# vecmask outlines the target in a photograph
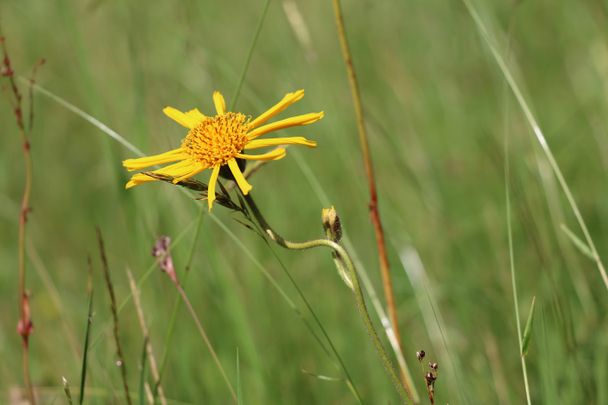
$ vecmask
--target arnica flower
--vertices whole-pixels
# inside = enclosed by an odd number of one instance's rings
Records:
[[[208,205],[210,211],[213,204],[217,180],[222,166],[227,165],[237,184],[244,194],[248,194],[252,187],[247,181],[240,168],[237,159],[266,161],[282,159],[286,154],[284,147],[278,147],[266,153],[258,154],[246,154],[242,152],[267,147],[294,144],[315,147],[317,142],[301,137],[283,137],[267,139],[256,139],[261,136],[271,132],[294,126],[308,125],[317,121],[323,117],[324,112],[303,114],[266,124],[266,122],[290,106],[304,97],[304,90],[300,90],[286,94],[281,101],[253,120],[244,114],[226,111],[226,103],[221,93],[216,90],[213,94],[213,100],[217,114],[213,116],[205,116],[196,108],[186,112],[182,112],[172,107],[166,107],[163,111],[166,115],[189,130],[180,147],[161,154],[123,161],[123,166],[130,171],[143,169],[155,165],[177,162],[150,173],[171,177],[174,184],[190,178],[207,169],[211,170],[208,188]],[[158,180],[144,173],[136,173],[126,185],[126,189],[149,182]]]

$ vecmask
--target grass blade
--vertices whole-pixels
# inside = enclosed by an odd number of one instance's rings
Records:
[[[239,351],[237,346],[236,353],[236,370],[237,376],[236,374],[237,396],[237,405],[243,405],[242,391],[240,373],[240,366]]]
[[[70,111],[81,117],[118,142],[133,153],[139,156],[144,156],[144,153],[119,134],[97,119],[69,102],[37,84],[33,83],[32,86],[35,90],[59,104]],[[28,82],[25,78],[20,78],[21,81]]]
[[[234,95],[231,101],[230,107],[230,111],[234,111],[244,82],[257,41],[265,20],[270,3],[271,0],[266,0],[263,10],[257,25],[256,30],[252,39],[244,65],[236,87]]]
[[[217,368],[225,382],[234,401],[237,402],[237,396],[234,389],[218,356],[199,318],[183,288],[178,284],[174,284],[191,316],[194,321],[198,331],[208,349]]]
[[[518,85],[512,75],[505,61],[491,40],[488,32],[479,15],[469,0],[462,0],[474,21],[480,34],[490,50],[506,81],[512,91],[548,161],[554,174],[564,193],[574,215],[581,229],[604,284],[608,291],[608,276],[582,215],[573,195],[540,127],[530,109]]]
[[[139,405],[145,405],[145,389],[146,373],[147,369],[146,364],[147,354],[148,338],[147,335],[144,339],[141,357],[140,364],[140,368],[139,391]]]
[[[505,193],[506,207],[505,205],[507,227],[509,262],[509,267],[511,280],[513,304],[516,324],[520,358],[527,404],[531,405],[530,391],[525,358],[522,354],[524,352],[523,347],[519,308],[515,267],[514,256],[513,237],[511,213],[511,190],[509,150],[509,132],[505,131],[504,153],[505,157],[504,173]]]
[[[92,263],[90,255],[88,258],[88,267],[89,271],[88,282],[88,288],[89,301],[88,306],[87,319],[85,331],[85,337],[82,362],[81,373],[79,397],[79,404],[83,405],[86,384],[87,366],[88,355],[90,339],[90,334],[92,322],[93,301],[93,297],[92,268]]]
[[[363,402],[358,390],[343,360],[328,333],[324,327],[310,303],[291,274],[274,249],[269,244],[267,246],[279,264],[284,273],[287,277],[304,303],[307,309],[313,318],[330,348],[337,362],[336,367],[344,373],[346,384],[358,403],[362,404]],[[316,333],[309,326],[309,329],[313,335],[329,356],[330,352],[320,340]]]
[[[565,233],[574,245],[582,254],[588,257],[593,260],[594,256],[588,245],[586,244],[564,224],[560,225],[561,230]]]
[[[522,351],[520,355],[525,356],[527,353],[530,340],[532,331],[533,320],[535,312],[535,301],[536,297],[534,296],[532,300],[528,317],[524,330],[523,334],[522,343]]]

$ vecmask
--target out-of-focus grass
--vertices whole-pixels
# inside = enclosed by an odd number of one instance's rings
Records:
[[[437,403],[522,403],[524,396],[511,290],[505,211],[503,142],[507,130],[510,140],[512,226],[519,304],[524,312],[536,295],[535,323],[526,361],[533,403],[603,403],[608,395],[602,385],[608,356],[607,295],[593,261],[581,254],[560,227],[562,223],[582,238],[574,218],[541,152],[468,12],[460,2],[430,1],[344,3],[345,18],[363,95],[378,177],[381,211],[389,240],[406,357],[411,364],[419,348],[440,361]],[[47,58],[38,82],[119,132],[144,152],[155,153],[177,145],[184,131],[160,113],[165,105],[211,111],[214,88],[232,96],[264,2],[102,2],[10,0],[0,4],[0,16],[15,66],[24,74],[39,57]],[[33,147],[34,181],[29,229],[31,242],[28,284],[33,293],[32,381],[62,394],[61,376],[67,376],[73,391],[78,385],[87,308],[87,253],[95,257],[95,224],[102,228],[119,303],[128,295],[127,266],[140,278],[153,263],[150,248],[159,233],[175,237],[189,225],[190,229],[172,251],[177,267],[183,271],[194,235],[198,206],[168,185],[154,184],[125,192],[121,159],[133,156],[103,133],[49,99],[37,96]],[[294,240],[320,235],[318,186],[339,211],[354,249],[377,285],[375,246],[366,208],[367,196],[349,93],[329,2],[296,2],[303,25],[292,25],[285,10],[293,13],[293,1],[272,2],[236,109],[255,115],[290,91],[304,87],[308,95],[290,112],[326,111],[326,118],[313,126],[288,131],[319,140],[316,151],[290,149],[288,158],[269,165],[252,180],[257,201],[275,227]],[[606,257],[608,143],[606,133],[608,74],[607,9],[599,2],[503,2],[475,3],[502,53],[509,47],[509,60],[578,203],[601,257]],[[227,371],[237,385],[236,349],[243,403],[354,403],[345,383],[318,379],[300,371],[333,377],[338,373],[331,359],[239,245],[215,222],[205,217],[186,289]],[[393,391],[358,319],[350,293],[336,274],[328,252],[277,252],[325,326],[362,396],[372,403],[395,401]],[[21,383],[16,290],[16,242],[22,166],[19,141],[6,98],[2,98],[0,112],[4,141],[0,153],[0,303],[1,390],[4,394]],[[163,384],[167,396],[186,403],[223,403],[230,395],[186,312],[180,310]],[[165,277],[154,272],[140,288],[153,344],[160,354],[176,293]],[[114,365],[114,349],[110,329],[90,351],[88,382],[99,403],[121,396],[120,374]],[[310,317],[267,245],[218,208],[213,212],[278,282],[309,321]],[[131,303],[121,313],[121,332],[133,387],[137,387],[143,338]],[[98,337],[110,317],[108,297],[98,288],[91,336]],[[95,262],[95,285],[102,285],[100,264]],[[311,47],[302,38],[302,29],[310,35]],[[418,389],[425,393],[421,374]]]

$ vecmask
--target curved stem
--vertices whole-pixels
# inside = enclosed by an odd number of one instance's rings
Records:
[[[333,250],[345,266],[351,278],[353,285],[353,291],[357,307],[367,332],[381,359],[384,367],[397,391],[403,403],[407,403],[408,397],[387,353],[383,346],[379,337],[374,327],[366,305],[364,297],[353,261],[348,253],[340,244],[328,239],[319,239],[302,242],[293,242],[285,239],[273,230],[259,210],[250,194],[243,196],[253,215],[268,237],[280,246],[292,250],[304,250],[319,247],[327,247]]]

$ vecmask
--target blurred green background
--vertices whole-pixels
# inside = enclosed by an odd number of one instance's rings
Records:
[[[572,212],[530,127],[463,3],[434,0],[367,2],[343,1],[344,13],[367,118],[406,357],[423,403],[427,403],[423,375],[414,353],[421,349],[441,366],[435,394],[438,404],[525,403],[510,275],[504,168],[509,157],[514,259],[522,324],[535,295],[536,309],[527,361],[532,403],[608,404],[608,294],[593,260],[583,255],[560,228],[563,223],[583,238]],[[32,152],[34,176],[28,243],[28,284],[35,327],[31,350],[32,377],[44,403],[66,403],[60,379],[65,375],[76,392],[79,383],[87,308],[87,255],[93,256],[95,288],[87,403],[125,403],[112,335],[109,300],[102,276],[94,227],[103,231],[118,302],[127,302],[119,317],[130,387],[137,392],[143,337],[129,293],[127,268],[139,279],[154,269],[139,287],[156,357],[169,350],[163,385],[167,397],[177,403],[229,403],[230,395],[188,312],[181,306],[171,344],[164,343],[177,291],[155,265],[149,251],[159,234],[173,238],[172,254],[181,278],[194,242],[194,256],[185,288],[234,386],[239,375],[243,404],[356,403],[341,374],[309,329],[319,334],[318,326],[282,268],[283,264],[318,316],[366,403],[396,403],[397,397],[364,330],[350,292],[337,275],[328,250],[295,253],[268,246],[221,206],[203,215],[199,239],[194,239],[201,203],[165,184],[153,184],[126,191],[121,160],[135,156],[101,131],[41,93],[36,93]],[[177,147],[185,132],[160,111],[166,105],[212,113],[211,91],[220,89],[231,104],[265,1],[173,1],[143,2],[2,0],[0,20],[16,73],[27,76],[38,59],[45,58],[38,84],[100,120],[149,155]],[[321,236],[320,209],[333,204],[340,214],[353,251],[383,301],[374,236],[367,210],[368,194],[350,95],[330,1],[272,0],[236,108],[255,117],[290,91],[306,88],[306,97],[282,116],[325,110],[325,119],[311,126],[284,130],[279,136],[303,135],[319,141],[316,150],[290,148],[286,159],[268,165],[251,179],[255,199],[273,226],[289,239],[303,240]],[[565,175],[602,259],[607,260],[608,162],[608,6],[605,2],[501,1],[474,3],[502,55],[506,57]],[[17,334],[17,234],[23,175],[20,141],[5,90],[1,99],[0,198],[0,386],[4,402],[22,384],[20,339]],[[295,311],[262,272],[270,274],[294,304]]]

